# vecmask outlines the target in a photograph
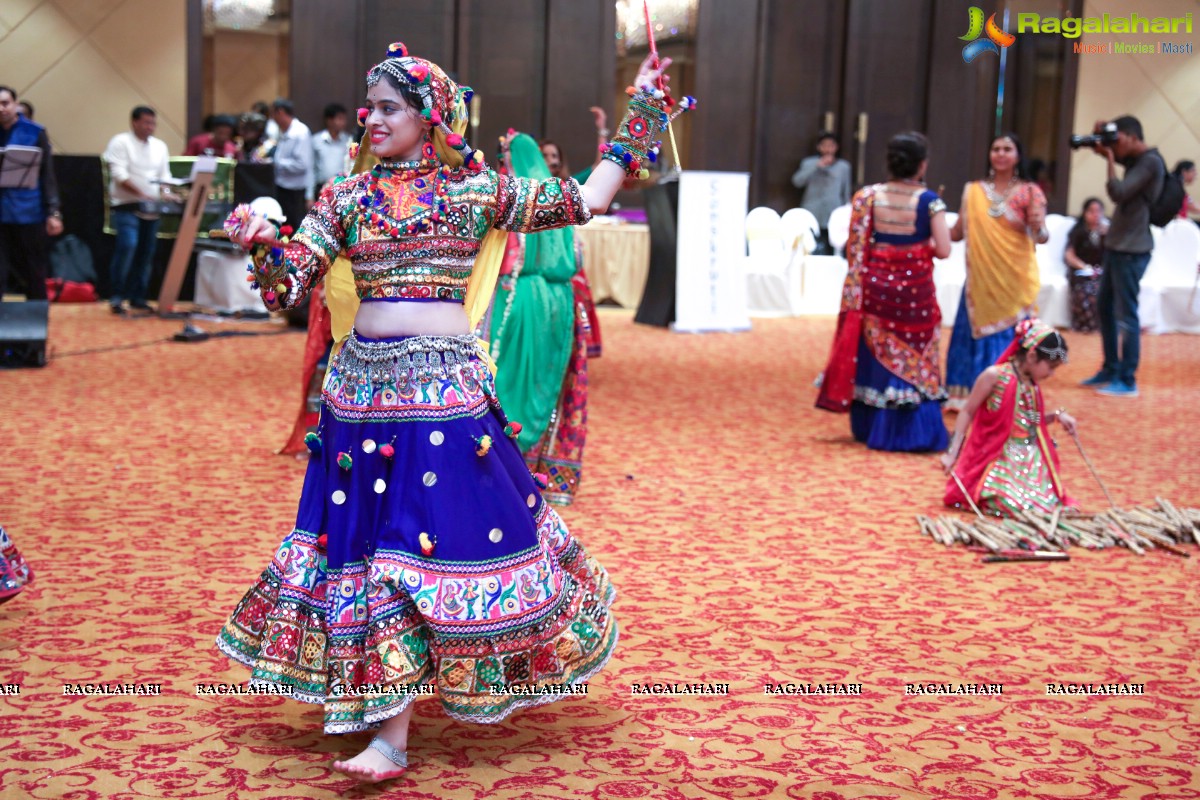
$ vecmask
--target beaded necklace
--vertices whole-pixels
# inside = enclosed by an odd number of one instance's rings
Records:
[[[394,239],[431,230],[446,214],[446,187],[451,171],[449,167],[438,162],[432,144],[427,141],[423,147],[423,158],[415,161],[381,162],[371,170],[364,194],[359,200],[361,218],[365,227],[375,228]],[[382,180],[386,177],[421,196],[430,195],[428,210],[417,210],[405,215],[414,221],[404,223],[393,210]]]

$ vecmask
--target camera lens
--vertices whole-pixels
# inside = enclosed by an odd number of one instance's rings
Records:
[[[1071,135],[1069,139],[1069,147],[1072,149],[1078,149],[1082,147],[1089,147],[1101,142],[1101,137],[1094,134],[1089,135]]]

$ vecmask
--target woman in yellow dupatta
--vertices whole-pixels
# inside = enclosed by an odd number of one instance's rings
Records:
[[[993,140],[989,153],[990,173],[987,179],[968,183],[964,188],[960,216],[951,231],[952,241],[966,240],[966,282],[951,336],[947,358],[946,381],[951,400],[946,406],[954,411],[961,408],[979,374],[992,365],[1013,339],[1016,322],[1035,315],[1040,279],[1035,253],[1035,243],[1046,242],[1045,218],[1046,200],[1041,188],[1021,176],[1022,150],[1016,134],[1004,133]]]

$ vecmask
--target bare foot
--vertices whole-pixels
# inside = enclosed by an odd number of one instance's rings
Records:
[[[349,760],[333,762],[332,768],[363,783],[376,783],[398,777],[405,771],[407,764],[407,753],[408,729],[415,705],[411,703],[404,711],[383,723],[371,745]]]
[[[406,768],[395,763],[382,753],[372,747],[368,747],[354,757],[346,761],[335,761],[332,765],[334,769],[363,783],[376,783],[398,777],[405,772]]]

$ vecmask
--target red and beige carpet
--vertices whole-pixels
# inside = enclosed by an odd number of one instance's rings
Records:
[[[832,319],[759,320],[748,334],[689,336],[634,325],[625,312],[603,312],[604,356],[591,364],[590,430],[581,496],[563,516],[615,579],[622,638],[612,664],[590,683],[589,694],[516,715],[494,727],[473,727],[450,721],[427,699],[413,719],[410,773],[382,789],[356,789],[328,765],[363,746],[367,736],[323,737],[319,708],[271,697],[199,697],[195,684],[245,680],[211,645],[218,627],[290,528],[304,463],[275,454],[297,409],[301,336],[294,334],[180,344],[166,341],[179,322],[115,319],[104,306],[53,308],[50,337],[56,356],[47,369],[0,372],[0,519],[36,572],[35,584],[0,608],[0,684],[18,684],[21,693],[0,695],[0,798],[139,798],[557,798],[1200,798],[1200,547],[1189,560],[1163,553],[1075,552],[1070,563],[989,565],[918,536],[913,515],[938,512],[944,480],[931,455],[874,454],[851,441],[846,418],[813,410],[813,382],[828,349]],[[1074,335],[1070,363],[1046,385],[1047,397],[1079,417],[1082,438],[1119,503],[1139,504],[1164,494],[1180,505],[1200,505],[1195,458],[1200,440],[1200,340],[1181,336],[1144,337],[1140,399],[1104,399],[1076,385],[1098,365],[1098,336]],[[1074,450],[1063,449],[1065,481],[1088,508],[1101,508],[1103,496]],[[1047,683],[1144,683],[1141,696],[1047,696]],[[63,684],[162,684],[158,697],[64,696]],[[862,683],[860,696],[765,695],[765,683]],[[915,683],[1003,684],[1002,695],[907,695],[905,685]],[[631,686],[646,683],[729,684],[729,695],[633,695]]]

